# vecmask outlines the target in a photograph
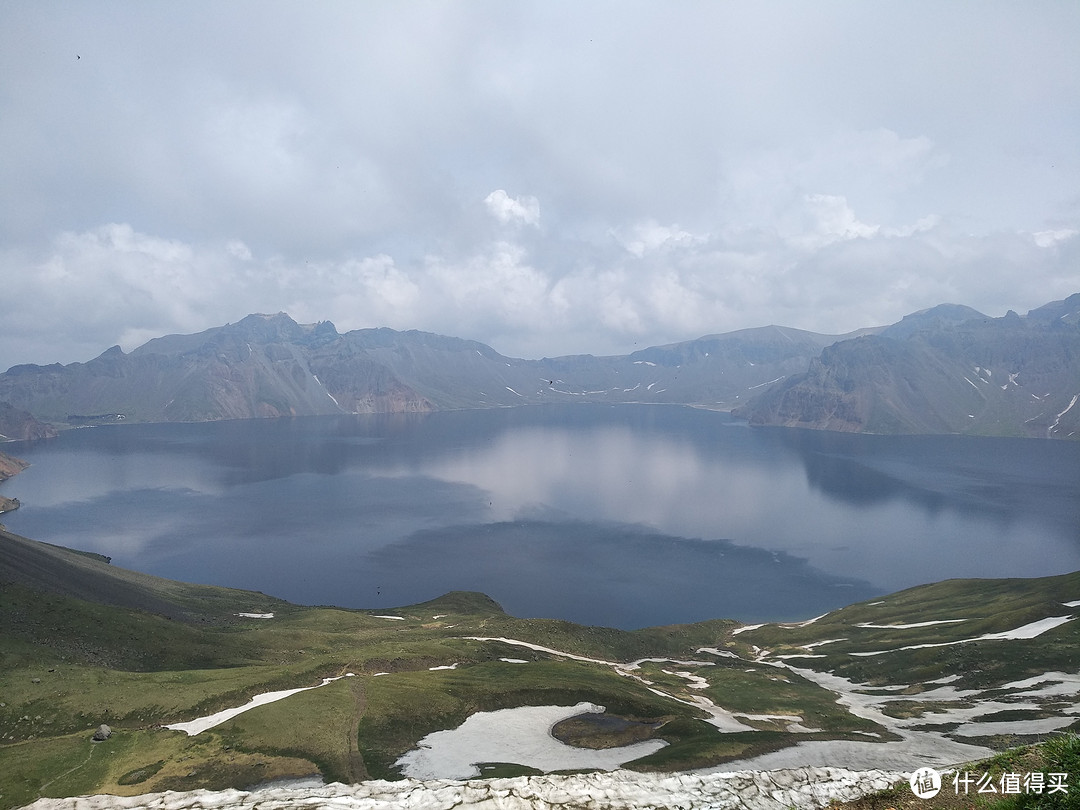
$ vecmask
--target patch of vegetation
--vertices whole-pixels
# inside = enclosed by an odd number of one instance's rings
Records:
[[[80,795],[94,792],[105,781],[108,771],[108,748],[91,745],[88,734],[67,735],[0,747],[0,806],[5,808],[20,807],[42,797],[60,797]]]
[[[664,724],[661,736],[670,744],[664,748],[625,765],[628,769],[645,772],[662,772],[700,768],[733,760],[755,756],[784,748],[793,742],[791,736],[780,732],[763,731],[719,734],[714,727],[700,720],[680,718]]]
[[[1056,716],[1054,713],[1033,709],[1013,709],[1009,710],[1003,710],[982,715],[972,718],[972,722],[978,723],[983,722],[1009,722],[1040,719]]]
[[[934,701],[928,702],[908,700],[887,701],[880,709],[887,716],[899,719],[909,719],[935,713],[945,713],[958,708],[969,708],[975,704],[965,701]]]
[[[852,715],[838,703],[834,693],[792,672],[761,665],[749,666],[745,663],[722,659],[717,666],[698,670],[696,674],[705,676],[710,683],[703,693],[717,704],[731,711],[753,714],[769,714],[802,716],[802,726],[833,732],[865,731],[870,732],[884,732],[883,728],[869,720]]]
[[[426,735],[437,730],[456,727],[474,712],[534,705],[572,706],[584,701],[601,704],[611,713],[634,721],[655,722],[676,717],[694,718],[698,710],[653,694],[639,682],[619,676],[608,668],[571,661],[539,661],[526,666],[495,661],[452,670],[433,672],[400,673],[398,677],[370,678],[366,685],[366,708],[359,727],[360,746],[371,777],[389,779],[401,778],[393,763]],[[657,735],[669,741],[670,723],[665,723]],[[718,737],[716,729],[706,724],[705,733]]]
[[[800,666],[835,673],[856,682],[877,685],[926,685],[925,689],[935,689],[933,682],[956,673],[962,676],[951,684],[960,689],[989,689],[1046,672],[1073,671],[1080,656],[1080,621],[1067,622],[1033,639],[970,641],[979,636],[1010,631],[1029,623],[1078,611],[1064,606],[1080,594],[1080,572],[1038,579],[949,580],[902,591],[889,596],[840,609],[806,625],[769,625],[735,635],[736,643],[745,654],[751,644],[770,650],[773,655],[806,653],[810,644],[814,653],[826,657],[802,659]],[[852,653],[881,653],[867,656]]]
[[[300,693],[286,701],[253,709],[217,728],[225,744],[234,750],[305,759],[313,762],[327,781],[356,782],[366,779],[368,775],[358,748],[358,719],[364,710],[364,678],[355,677],[343,679],[316,690]]]
[[[151,764],[134,769],[120,776],[117,781],[119,785],[134,785],[144,782],[159,772],[165,764],[165,760],[159,760]]]
[[[1056,737],[1042,744],[1011,748],[988,759],[959,766],[954,774],[977,780],[965,788],[963,779],[953,784],[953,774],[944,774],[941,792],[932,799],[917,799],[906,783],[899,783],[885,791],[848,802],[830,804],[829,810],[955,810],[1080,810],[1080,738],[1071,734]],[[1018,783],[1011,786],[1017,793],[1002,794],[1002,777],[1008,774],[1018,776]],[[1025,789],[1024,780],[1035,774],[1033,780],[1045,786],[1041,793]],[[1051,773],[1068,775],[1061,790],[1050,791],[1050,786],[1057,784],[1059,777],[1051,777]],[[993,786],[996,792],[979,792],[979,779],[986,786]]]
[[[1067,792],[1046,793],[1042,795],[1026,794],[1017,802],[1016,807],[1031,810],[1080,810],[1080,737],[1074,734],[1067,734],[1053,739],[1042,745],[1043,767],[1039,772],[1043,774],[1045,783],[1050,785],[1052,773],[1067,773]]]
[[[479,769],[481,778],[510,778],[514,777],[542,775],[544,772],[527,766],[511,763],[501,763],[492,762],[488,763],[478,763],[477,768]]]
[[[566,744],[577,747],[598,750],[625,746],[654,738],[663,723],[638,721],[607,713],[601,714],[587,713],[560,721],[552,727],[551,733],[554,738]]]
[[[62,661],[134,671],[148,671],[244,665],[251,662],[257,651],[239,634],[232,644],[223,644],[220,632],[141,611],[88,602],[73,597],[37,592],[21,585],[5,585],[0,591],[0,631],[5,642],[0,648],[0,672],[21,664],[52,664]]]

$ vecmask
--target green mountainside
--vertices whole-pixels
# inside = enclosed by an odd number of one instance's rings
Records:
[[[453,593],[424,604],[377,612],[291,605],[263,594],[179,583],[115,568],[106,559],[0,532],[0,808],[18,807],[39,797],[249,786],[272,778],[316,774],[339,781],[400,777],[398,759],[432,731],[455,728],[475,712],[524,706],[600,704],[614,723],[596,723],[587,716],[556,726],[554,733],[570,745],[601,747],[625,744],[629,728],[668,745],[625,766],[638,771],[672,771],[721,764],[812,741],[843,740],[875,748],[921,735],[942,746],[942,758],[976,743],[997,747],[1033,739],[1034,729],[1073,727],[1080,658],[1080,574],[1025,580],[956,580],[925,586],[846,608],[801,624],[746,627],[723,620],[631,631],[509,616],[482,594]],[[312,686],[349,673],[326,685],[251,710],[194,735],[164,727],[237,706],[264,692]],[[524,763],[479,763],[484,775],[532,773]],[[89,737],[104,722],[114,733],[96,744]]]

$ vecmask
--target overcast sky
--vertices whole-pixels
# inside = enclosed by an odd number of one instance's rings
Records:
[[[898,320],[907,313],[943,302],[965,303],[993,316],[1032,308],[1080,289],[1080,2],[1056,2],[580,2],[24,2],[0,0],[0,364],[86,361],[115,343],[128,350],[158,334],[204,330],[256,312],[286,311],[301,323],[331,319],[340,331],[373,326],[415,328],[479,340],[510,356],[607,354],[773,322],[832,334]]]

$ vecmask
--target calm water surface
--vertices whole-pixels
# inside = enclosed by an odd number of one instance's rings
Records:
[[[857,600],[947,577],[1035,576],[1080,570],[1080,443],[953,437],[876,437],[748,427],[724,414],[672,406],[596,406],[580,405],[407,415],[350,416],[169,425],[125,425],[69,431],[51,441],[11,444],[5,449],[34,465],[0,486],[0,494],[20,498],[24,507],[3,517],[12,532],[109,555],[117,565],[188,581],[260,590],[301,603],[383,608],[426,600],[450,590],[483,590],[516,616],[549,616],[625,628],[729,616],[745,621],[806,618]]]

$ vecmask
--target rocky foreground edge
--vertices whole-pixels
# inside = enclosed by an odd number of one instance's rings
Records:
[[[683,810],[738,808],[742,810],[786,810],[790,808],[822,808],[834,801],[848,801],[879,791],[907,778],[907,774],[880,770],[859,772],[835,768],[804,768],[773,771],[745,771],[715,774],[643,774],[626,771],[571,775],[552,775],[465,781],[437,780],[371,781],[353,785],[333,784],[316,787],[270,787],[253,791],[210,791],[170,792],[124,797],[103,795],[60,799],[39,799],[25,810],[126,810],[134,807],[161,810],[279,810],[308,807],[347,810],[447,810],[462,807],[508,810],[585,807],[595,810],[638,810],[644,807],[677,807]]]

